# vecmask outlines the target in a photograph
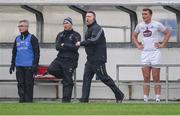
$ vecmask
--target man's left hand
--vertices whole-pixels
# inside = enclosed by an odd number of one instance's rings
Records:
[[[35,75],[37,75],[37,66],[32,66],[32,70]]]
[[[159,43],[156,43],[154,44],[155,48],[164,48],[165,46],[163,44]]]

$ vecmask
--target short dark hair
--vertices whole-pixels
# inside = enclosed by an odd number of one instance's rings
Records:
[[[92,13],[96,18],[96,13],[93,11],[88,11],[85,13]]]
[[[153,13],[151,9],[147,8],[143,8],[142,12],[143,11],[148,11],[152,16]]]

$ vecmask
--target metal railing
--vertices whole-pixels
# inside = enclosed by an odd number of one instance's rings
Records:
[[[168,102],[169,94],[169,67],[180,67],[180,64],[161,64],[159,65],[152,65],[154,66],[161,67],[165,67],[165,74],[166,78],[165,83],[165,89],[166,91],[165,96],[166,94],[165,99],[166,103]],[[119,87],[120,83],[120,76],[119,72],[120,68],[129,67],[142,67],[145,65],[135,64],[117,64],[116,67],[116,82]],[[76,101],[77,97],[77,86],[76,82],[77,84],[76,77],[76,72],[75,70],[73,77],[74,75],[74,98]],[[10,65],[0,65],[0,67],[10,67]],[[136,83],[132,85],[137,85],[137,83]]]
[[[131,40],[128,41],[127,38],[127,30],[130,30],[130,27],[126,26],[111,26],[105,25],[101,25],[101,27],[105,28],[114,29],[118,29],[123,30],[123,39],[124,37],[123,42],[131,42],[129,41]]]
[[[165,102],[167,103],[168,102],[169,94],[169,67],[180,67],[180,64],[161,64],[157,65],[153,65],[151,66],[161,67],[165,67],[165,71],[166,75],[165,73],[166,78],[165,83],[165,91],[166,89],[165,98]],[[119,85],[120,78],[118,77],[120,77],[119,72],[120,66],[121,68],[128,67],[142,67],[146,65],[134,64],[117,64],[116,67],[116,80],[118,87]]]

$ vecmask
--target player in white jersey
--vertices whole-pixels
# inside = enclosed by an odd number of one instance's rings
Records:
[[[144,79],[144,90],[143,88],[144,96],[144,101],[147,102],[148,100],[149,93],[150,89],[150,84],[149,86],[151,72],[152,70],[152,74],[153,80],[155,84],[155,88],[156,102],[160,102],[161,87],[160,84],[160,68],[152,65],[156,65],[160,64],[161,60],[161,54],[160,49],[165,47],[170,37],[170,31],[163,26],[164,25],[159,22],[153,21],[151,20],[152,16],[152,10],[148,8],[144,8],[142,11],[142,14],[143,22],[139,23],[136,27],[135,30],[132,35],[132,40],[135,44],[138,49],[141,50],[142,50],[141,57],[141,62],[144,66],[142,67],[142,71]],[[158,33],[161,32],[164,34],[164,38],[162,42],[159,42]],[[142,43],[138,41],[138,37],[139,33],[141,38]]]

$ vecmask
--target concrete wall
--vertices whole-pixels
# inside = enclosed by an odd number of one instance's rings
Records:
[[[107,66],[107,71],[112,78],[115,79],[116,79],[116,64],[139,64],[140,62],[140,51],[134,48],[108,48],[107,53],[108,58],[106,68]],[[180,56],[179,52],[180,48],[168,48],[170,49],[165,48],[161,50],[162,52],[162,64],[180,64]],[[139,75],[141,75],[141,68],[126,68],[128,69],[123,68],[122,71],[120,68],[120,79],[123,80],[140,80],[143,78]],[[41,51],[40,64],[44,64],[47,65],[51,63],[53,61],[57,54],[57,51],[54,49],[47,49],[41,48]],[[78,80],[82,80],[83,71],[85,62],[86,62],[86,55],[84,49],[85,48],[80,48],[79,51],[80,56],[77,70],[77,78]],[[0,60],[0,64],[10,64],[11,56],[11,49],[2,49],[1,47],[0,53],[1,55]],[[171,80],[175,80],[179,79],[180,72],[178,73],[179,68],[170,68],[170,78]],[[0,77],[2,79],[10,79],[15,77],[13,76],[9,76],[7,75],[8,71],[7,68],[1,68],[1,75],[4,75]],[[165,79],[164,72],[164,68],[162,68],[162,74],[161,72],[162,79]],[[128,73],[130,69],[132,73]],[[134,76],[134,75],[138,75],[139,76]]]
[[[108,56],[107,71],[111,77],[115,80],[116,80],[116,64],[139,64],[140,62],[139,58],[140,54],[140,51],[136,49],[131,48],[127,49],[123,48],[108,48]],[[173,48],[169,49],[162,49],[162,64],[180,64],[180,60],[179,48]],[[91,98],[114,98],[114,96],[110,89],[105,86],[101,83],[93,83],[91,89]],[[120,72],[120,80],[142,80],[141,68],[128,68],[124,69],[124,67]],[[35,86],[35,97],[39,98],[39,97],[43,98],[46,97],[51,98],[55,97],[55,88],[50,86]],[[51,63],[54,58],[55,58],[57,53],[55,49],[41,49],[41,53],[40,64],[45,64],[47,65]],[[15,85],[0,85],[0,97],[17,97],[17,89]],[[79,51],[80,55],[79,64],[78,63],[77,74],[77,78],[78,80],[82,80],[83,76],[84,66],[86,59],[86,55],[83,48],[82,47]],[[11,49],[0,49],[0,54],[4,57],[0,57],[0,64],[10,64],[11,54]],[[10,76],[8,72],[9,68],[0,68],[0,79],[15,79],[15,74],[11,75]],[[169,76],[170,80],[175,80],[180,79],[180,73],[179,68],[170,68],[170,72]],[[138,99],[142,98],[142,86],[134,86],[133,89],[133,98],[137,98]],[[179,99],[180,97],[179,90],[172,89],[174,90],[170,90],[170,98],[173,99]],[[81,95],[81,91],[82,83],[77,83],[77,96],[80,97]],[[120,85],[120,87],[125,94],[126,94],[126,98],[128,98],[128,87],[123,85]],[[165,81],[165,72],[164,68],[162,68],[161,75],[161,79]],[[162,97],[165,98],[165,91],[163,88],[162,93]],[[151,95],[153,99],[154,97],[154,93],[152,88],[151,90]],[[62,92],[61,89],[62,87],[60,87],[60,97]]]

